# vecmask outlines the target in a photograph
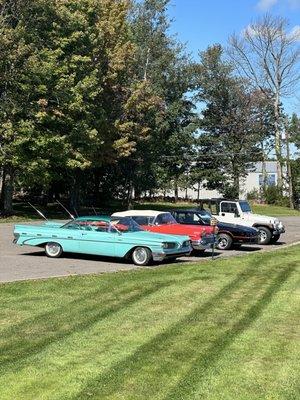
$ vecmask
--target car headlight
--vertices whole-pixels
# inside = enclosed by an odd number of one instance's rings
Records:
[[[162,242],[161,244],[162,248],[167,249],[171,249],[176,247],[176,243],[170,242]]]

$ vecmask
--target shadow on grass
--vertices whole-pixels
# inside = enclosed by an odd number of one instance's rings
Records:
[[[119,311],[134,304],[167,286],[170,285],[170,281],[146,287],[130,287],[122,290],[110,291],[110,294],[114,295],[104,301],[101,297],[97,300],[97,294],[103,295],[103,289],[93,292],[81,299],[76,299],[64,306],[34,317],[23,322],[12,326],[8,329],[1,332],[1,341],[8,340],[7,344],[2,345],[1,349],[0,364],[0,369],[9,365],[13,367],[15,362],[20,366],[21,361],[34,354],[41,351],[50,344],[65,338],[77,332],[85,330],[101,320],[106,318]]]
[[[174,371],[174,364],[178,357],[178,343],[180,343],[180,355],[182,363],[188,362],[200,353],[199,357],[189,371],[167,397],[169,399],[175,399],[179,390],[180,392],[179,398],[186,398],[189,392],[193,390],[193,384],[201,378],[205,370],[217,360],[236,337],[251,325],[258,317],[271,300],[273,296],[292,273],[295,267],[290,265],[278,273],[278,267],[272,270],[268,269],[262,273],[261,268],[258,272],[255,259],[252,265],[223,287],[219,292],[179,321],[141,346],[130,356],[115,364],[104,373],[89,381],[80,393],[71,398],[74,399],[99,398],[103,399],[112,396],[120,391],[126,384],[127,379],[131,381],[130,386],[134,388],[134,380],[138,378],[141,371],[147,371],[148,379],[158,380],[167,373],[169,362]],[[201,338],[201,332],[205,319],[211,314],[223,306],[223,313],[228,313],[240,303],[240,298],[231,304],[232,298],[240,288],[243,293],[250,290],[249,297],[250,306],[247,301],[245,306],[249,307],[244,316],[236,322],[233,321],[233,327],[226,332],[226,325],[220,327],[220,336],[210,345],[212,338]],[[255,303],[251,305],[257,291],[263,288],[271,281],[270,285],[266,289],[264,293]],[[203,356],[202,340],[206,340],[210,346]],[[254,278],[256,283],[257,277],[259,277],[257,285],[251,284],[247,286],[249,279]],[[137,387],[147,387],[144,379]],[[234,310],[234,318],[238,318],[239,314]],[[147,390],[147,399],[152,397]],[[194,333],[199,324],[199,330]],[[229,312],[228,307],[227,302],[229,302]]]
[[[181,378],[179,382],[169,392],[164,398],[164,400],[172,400],[176,398],[186,398],[191,395],[205,376],[206,371],[214,365],[222,356],[225,350],[233,343],[235,339],[250,327],[260,316],[263,311],[271,301],[274,295],[279,291],[281,287],[291,275],[295,269],[297,265],[293,263],[279,273],[265,291],[258,299],[234,325],[228,330],[224,332],[215,340],[204,354],[200,354],[193,362],[193,364]]]

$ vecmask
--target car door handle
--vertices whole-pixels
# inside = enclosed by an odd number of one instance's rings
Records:
[[[88,234],[86,233],[82,233],[82,236],[86,236]]]

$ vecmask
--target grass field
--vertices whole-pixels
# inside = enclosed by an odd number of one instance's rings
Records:
[[[299,287],[299,270],[300,246],[262,254],[254,254],[241,258],[210,261],[196,265],[175,264],[168,266],[132,272],[6,284],[1,285],[0,298],[0,400],[73,400],[77,399],[150,400],[232,399],[245,400],[295,400],[299,398],[297,387],[300,372],[299,325],[300,316]]]

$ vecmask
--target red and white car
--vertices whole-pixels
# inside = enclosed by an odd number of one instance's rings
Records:
[[[144,229],[148,231],[159,233],[179,235],[186,235],[190,237],[191,242],[193,249],[201,252],[211,247],[215,242],[215,238],[218,228],[204,225],[202,226],[198,226],[179,224],[172,215],[168,212],[148,210],[130,210],[126,211],[113,213],[111,217],[130,217]]]

